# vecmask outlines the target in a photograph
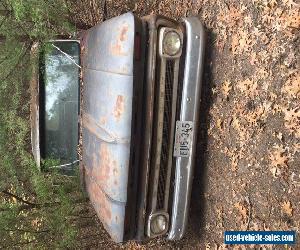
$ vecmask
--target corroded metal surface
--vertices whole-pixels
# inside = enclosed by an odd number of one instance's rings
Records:
[[[124,240],[124,229],[125,211],[127,199],[127,189],[130,153],[131,128],[132,112],[133,84],[133,73],[134,19],[133,14],[129,13],[105,22],[89,30],[83,45],[83,66],[84,96],[82,116],[83,130],[83,161],[85,177],[85,184],[91,201],[99,217],[107,231],[109,232],[114,241],[119,242]]]
[[[121,242],[123,240],[124,226],[123,228],[124,222],[125,208],[122,203],[112,200],[101,188],[98,184],[97,180],[92,174],[85,170],[85,176],[86,190],[88,193],[92,204],[97,214],[101,219],[101,221],[106,229],[113,239],[117,242]]]
[[[119,17],[111,19],[90,29],[88,33],[88,37],[85,45],[87,53],[86,54],[85,66],[89,69],[127,75],[132,75],[133,65],[134,34],[134,17],[130,12]]]

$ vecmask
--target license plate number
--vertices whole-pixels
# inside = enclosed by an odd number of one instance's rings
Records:
[[[176,121],[175,143],[174,146],[174,156],[177,157],[190,157],[191,152],[192,140],[194,125],[192,121]]]

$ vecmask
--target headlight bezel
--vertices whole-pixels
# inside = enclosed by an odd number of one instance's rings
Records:
[[[178,58],[180,57],[182,53],[183,41],[183,34],[181,30],[179,29],[165,27],[161,27],[159,33],[159,53],[161,57],[168,58],[174,58],[172,59]],[[176,52],[173,53],[169,51],[170,52],[166,51],[165,46],[166,39],[169,37],[166,37],[173,34],[176,34],[178,36],[179,44],[180,42],[179,47]]]
[[[147,236],[151,238],[166,234],[168,230],[170,225],[169,226],[170,221],[169,220],[169,216],[167,212],[160,210],[162,211],[157,211],[154,213],[150,214],[147,225]],[[164,220],[164,226],[160,228],[157,226],[159,226],[159,222],[156,220],[158,220],[160,219]]]

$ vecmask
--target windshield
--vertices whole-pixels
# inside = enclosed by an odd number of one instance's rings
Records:
[[[44,121],[43,135],[44,142],[43,144],[44,158],[58,159],[61,164],[71,163],[77,160],[77,151],[79,124],[78,125],[79,103],[79,61],[80,47],[78,42],[72,41],[64,41],[50,43],[50,49],[44,54],[44,84],[43,89],[44,103],[43,108],[44,110],[42,118]]]

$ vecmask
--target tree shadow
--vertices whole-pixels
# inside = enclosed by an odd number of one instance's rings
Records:
[[[214,45],[215,36],[213,32],[209,30],[206,30],[206,43],[205,47],[204,70],[202,81],[200,112],[196,153],[196,162],[194,168],[194,176],[192,190],[188,232],[190,235],[198,240],[203,240],[203,236],[205,229],[205,217],[206,212],[205,193],[207,186],[207,155],[208,139],[209,117],[209,111],[212,104],[212,78],[212,69],[214,54],[213,43]]]

